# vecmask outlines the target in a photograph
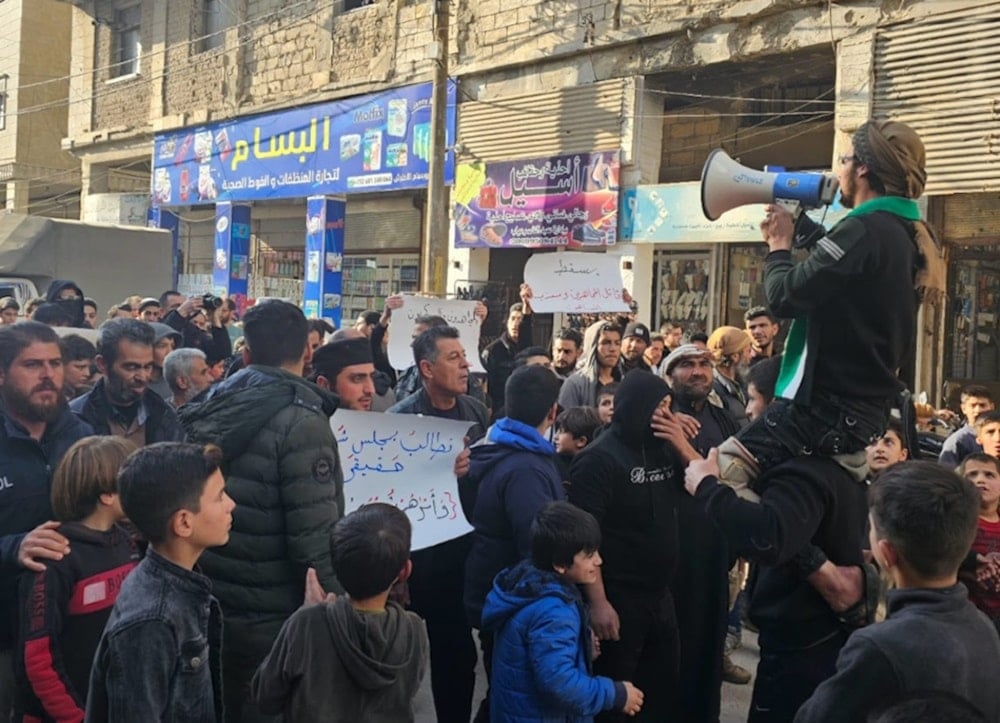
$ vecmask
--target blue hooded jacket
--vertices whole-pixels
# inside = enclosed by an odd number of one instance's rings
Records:
[[[541,570],[526,560],[498,575],[483,609],[483,629],[495,633],[490,702],[490,723],[584,723],[602,711],[623,709],[627,691],[622,683],[591,674],[591,632],[588,622],[589,614],[578,589],[556,573]]]
[[[470,552],[466,559],[464,603],[470,624],[478,628],[483,603],[497,573],[529,556],[531,545],[531,525],[538,511],[550,502],[565,499],[553,445],[534,428],[524,423],[505,417],[497,421],[490,429],[484,442],[471,448],[470,471],[466,481],[476,485],[476,495],[470,521],[474,528]]]

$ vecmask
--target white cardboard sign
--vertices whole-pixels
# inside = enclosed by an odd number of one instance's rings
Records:
[[[454,467],[456,457],[464,448],[464,439],[471,423],[407,414],[389,414],[338,409],[331,418],[330,424],[336,439],[344,478],[345,515],[368,503],[379,502],[395,505],[407,514],[412,525],[412,549],[417,550],[453,539],[472,531],[461,507]]]
[[[628,311],[628,305],[624,302],[622,293],[624,287],[618,257],[604,254],[574,252],[535,254],[527,261],[524,271],[524,280],[532,289],[531,307],[536,313],[594,313]]]
[[[420,316],[431,315],[441,316],[459,331],[460,338],[471,366],[471,371],[485,373],[479,357],[479,347],[481,323],[475,315],[477,301],[447,300],[404,295],[402,307],[392,311],[390,331],[387,351],[390,363],[396,370],[403,370],[413,365],[413,354],[411,346],[411,335],[415,319]]]

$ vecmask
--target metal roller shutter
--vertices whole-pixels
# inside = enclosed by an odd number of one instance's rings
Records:
[[[459,105],[457,138],[462,150],[460,160],[475,158],[486,162],[522,158],[543,157],[560,154],[619,149],[624,126],[631,102],[628,89],[635,87],[625,79],[616,79],[587,85],[570,87],[548,92],[499,98],[488,101],[468,101]]]
[[[977,7],[941,14],[880,29],[875,39],[873,117],[904,121],[920,133],[927,149],[928,194],[1000,190],[1000,65],[997,61],[997,49],[1000,45],[1000,3],[991,2]]]

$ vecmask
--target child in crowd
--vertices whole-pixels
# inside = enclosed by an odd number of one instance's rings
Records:
[[[302,723],[413,722],[412,703],[426,670],[429,643],[423,620],[387,598],[395,582],[407,579],[413,567],[410,558],[411,525],[406,514],[390,504],[376,503],[363,506],[340,520],[334,528],[331,541],[333,569],[348,594],[334,601],[300,608],[286,622],[252,682],[252,695],[263,713],[283,713],[286,720]]]
[[[870,477],[875,478],[886,469],[897,463],[907,460],[909,451],[904,441],[904,433],[902,425],[896,418],[890,418],[884,435],[866,448],[866,455]]]
[[[959,468],[959,473],[976,487],[980,494],[980,504],[977,533],[971,549],[976,556],[976,574],[963,576],[968,587],[970,600],[989,617],[1000,632],[1000,578],[997,573],[1000,566],[1000,491],[1000,460],[986,453],[972,453],[965,458]]]
[[[149,543],[148,552],[123,585],[94,658],[87,705],[87,723],[175,720],[191,723],[214,723],[222,720],[220,647],[221,639],[221,613],[217,599],[212,596],[210,580],[192,570],[204,549],[227,544],[235,505],[225,492],[225,482],[219,467],[223,454],[217,447],[178,443],[159,443],[139,449],[126,460],[118,477],[118,489],[125,514]]]
[[[870,488],[870,539],[872,554],[896,586],[888,594],[886,621],[853,632],[838,657],[836,673],[822,684],[796,714],[795,723],[861,721],[915,692],[936,691],[955,694],[973,705],[990,721],[1000,721],[1000,688],[996,684],[996,672],[1000,667],[1000,638],[986,617],[969,603],[966,588],[957,581],[958,569],[975,537],[981,497],[975,487],[956,474],[933,462],[902,462],[883,472]]]
[[[19,605],[21,622],[16,669],[20,697],[16,720],[60,721],[83,720],[92,659],[124,579],[138,563],[138,549],[126,530],[118,524],[124,517],[116,485],[117,471],[136,447],[124,438],[112,436],[93,436],[81,439],[68,450],[54,473],[51,490],[52,507],[60,523],[59,532],[68,539],[71,552],[60,560],[48,561],[43,571],[21,576]]]
[[[483,611],[483,628],[495,632],[490,713],[491,723],[509,723],[531,721],[584,721],[603,711],[618,710],[634,716],[642,707],[643,693],[628,682],[618,682],[591,674],[593,646],[588,611],[577,585],[593,583],[598,577],[601,563],[599,526],[592,515],[566,502],[552,502],[539,512],[532,527],[532,557],[498,574]]]
[[[996,458],[1000,458],[1000,410],[994,410],[981,415],[977,419],[974,427],[976,431],[976,441],[982,448],[983,452]]]
[[[555,439],[557,462],[562,480],[568,480],[568,470],[574,456],[589,444],[594,439],[596,430],[603,424],[595,409],[591,407],[572,407],[561,412],[556,419],[555,425],[556,435]]]
[[[614,397],[620,385],[616,381],[602,386],[598,389],[597,400],[597,413],[602,424],[606,425],[611,423],[614,410]]]

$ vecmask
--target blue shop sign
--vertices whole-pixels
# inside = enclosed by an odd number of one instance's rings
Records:
[[[152,193],[154,206],[192,205],[222,201],[242,201],[417,188],[426,187],[431,146],[431,84],[425,83],[368,95],[238,119],[156,135],[154,142]],[[455,132],[456,84],[449,79],[446,119],[447,148],[452,148]],[[455,158],[449,149],[446,160],[445,182],[453,183]]]

